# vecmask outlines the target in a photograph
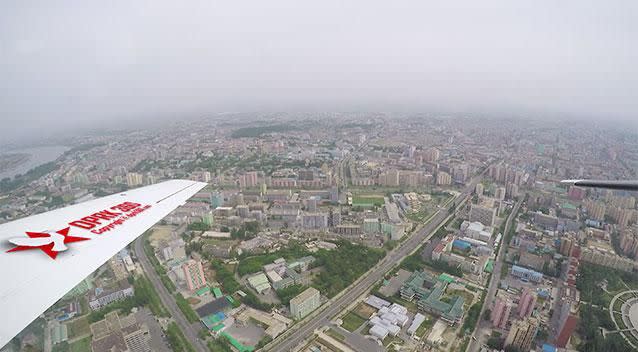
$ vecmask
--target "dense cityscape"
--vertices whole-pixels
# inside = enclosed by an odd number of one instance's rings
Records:
[[[4,347],[2,351],[78,352],[153,351],[300,351],[307,352],[438,351],[481,352],[626,351],[638,348],[638,211],[634,192],[588,189],[561,183],[562,179],[636,179],[638,167],[638,131],[600,124],[507,119],[434,117],[423,114],[360,113],[226,113],[203,119],[138,129],[94,132],[63,140],[43,140],[43,145],[63,146],[63,153],[27,172],[0,180],[0,223],[171,179],[188,179],[208,183],[205,188],[154,226],[83,281]],[[29,160],[29,153],[15,151],[0,155],[0,171],[10,170]]]

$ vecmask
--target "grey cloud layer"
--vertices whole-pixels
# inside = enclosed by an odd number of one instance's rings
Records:
[[[638,77],[636,40],[638,36],[637,6],[635,1],[454,1],[213,1],[174,2],[152,1],[51,1],[6,3],[0,17],[0,120],[3,133],[18,133],[34,126],[90,125],[98,120],[212,111],[335,107],[401,107],[405,109],[431,107],[454,110],[555,112],[587,117],[633,119],[638,111]]]

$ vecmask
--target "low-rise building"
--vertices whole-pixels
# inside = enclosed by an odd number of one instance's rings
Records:
[[[134,295],[134,289],[127,281],[123,280],[118,282],[114,287],[106,289],[99,287],[94,289],[93,293],[89,299],[89,305],[92,310],[97,310],[113,302],[121,300]]]
[[[422,310],[431,314],[438,316],[449,324],[453,325],[459,322],[463,315],[463,309],[464,299],[460,296],[453,296],[449,297],[447,302],[442,301],[441,299],[448,285],[446,281],[437,280],[425,272],[419,271],[415,271],[401,288],[400,292],[402,298],[410,301],[417,300],[417,307]]]
[[[262,274],[261,272],[254,275],[250,276],[247,280],[250,286],[254,289],[260,294],[262,294],[266,291],[271,288],[267,277],[263,272]]]
[[[511,270],[511,274],[514,276],[519,278],[523,280],[535,282],[537,283],[542,281],[543,275],[542,273],[529,269],[515,265],[513,265]]]

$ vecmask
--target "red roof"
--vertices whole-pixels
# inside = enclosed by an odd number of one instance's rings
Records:
[[[556,340],[556,346],[562,348],[566,346],[570,338],[576,327],[578,319],[576,316],[570,314],[563,325],[561,330]]]

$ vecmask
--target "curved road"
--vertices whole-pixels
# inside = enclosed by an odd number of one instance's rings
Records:
[[[134,247],[137,257],[141,264],[143,269],[159,296],[162,303],[167,309],[182,332],[187,340],[191,342],[193,346],[197,351],[204,352],[208,352],[208,348],[201,339],[198,338],[197,334],[201,325],[198,323],[190,324],[186,319],[182,312],[178,307],[173,296],[168,291],[161,281],[153,266],[151,264],[143,248],[143,235],[136,239]]]
[[[292,351],[317,329],[328,323],[330,318],[336,315],[362,295],[375,283],[379,281],[382,277],[404,258],[409,255],[433,235],[440,226],[454,213],[450,211],[456,203],[464,204],[485,172],[473,179],[451,205],[441,209],[432,217],[431,221],[389,253],[365,276],[345,290],[342,294],[320,308],[320,312],[310,316],[308,320],[300,322],[298,327],[293,327],[293,332],[284,334],[263,349],[265,350],[280,351]]]

